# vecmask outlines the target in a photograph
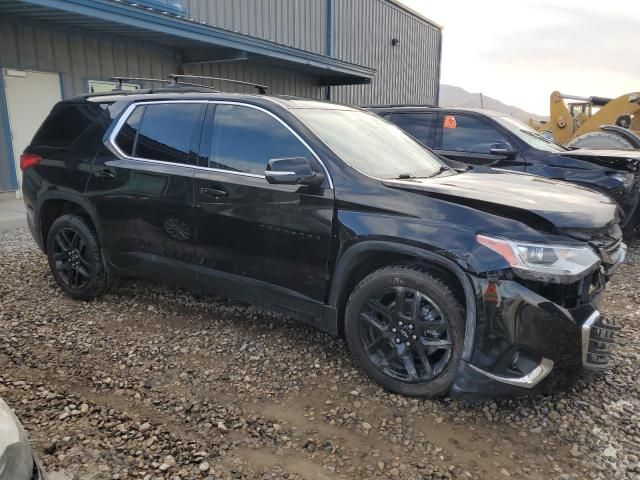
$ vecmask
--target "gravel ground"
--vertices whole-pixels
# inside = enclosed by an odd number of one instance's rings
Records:
[[[640,324],[640,244],[630,249],[628,260],[609,287],[603,311],[623,326],[613,368],[605,375],[581,383],[572,392],[548,396],[467,404],[446,398],[438,401],[409,399],[382,391],[353,366],[344,342],[275,314],[209,298],[200,298],[180,290],[145,282],[126,281],[96,302],[79,302],[66,298],[55,286],[43,255],[35,247],[26,229],[0,234],[0,395],[13,407],[22,420],[45,467],[77,479],[336,479],[341,478],[382,479],[496,479],[508,477],[534,479],[640,479]]]

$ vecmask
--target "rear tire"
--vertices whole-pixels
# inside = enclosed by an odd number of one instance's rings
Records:
[[[55,280],[61,289],[72,298],[86,300],[95,298],[106,292],[110,284],[110,279],[105,269],[96,233],[90,224],[83,217],[67,214],[56,219],[50,227],[47,237],[47,254],[49,265]]]
[[[465,325],[463,309],[451,291],[444,283],[418,268],[410,266],[391,266],[375,271],[362,280],[355,288],[347,304],[345,315],[345,333],[350,350],[356,362],[371,378],[389,391],[410,396],[437,397],[448,394],[456,378],[462,351]]]

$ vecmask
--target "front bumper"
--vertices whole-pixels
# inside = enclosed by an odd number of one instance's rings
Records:
[[[608,323],[597,310],[604,288],[604,276],[600,283],[586,290],[588,294],[587,300],[568,307],[559,304],[538,292],[532,286],[516,280],[490,280],[485,278],[471,277],[477,293],[477,318],[473,350],[469,359],[461,361],[457,379],[451,391],[452,396],[475,399],[488,397],[521,395],[535,393],[548,393],[569,388],[584,370],[605,370],[609,365],[617,327]]]

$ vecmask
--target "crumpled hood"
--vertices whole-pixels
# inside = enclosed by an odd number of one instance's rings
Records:
[[[627,168],[640,164],[640,150],[602,150],[580,149],[558,153],[558,155],[593,162],[604,166],[608,165],[613,166],[624,164]]]
[[[519,221],[518,211],[532,213],[559,228],[602,228],[610,224],[617,218],[617,205],[606,196],[593,190],[568,183],[525,174],[508,173],[496,170],[482,172],[474,171],[454,175],[425,179],[385,180],[384,184],[390,187],[414,191],[492,213],[499,213]]]

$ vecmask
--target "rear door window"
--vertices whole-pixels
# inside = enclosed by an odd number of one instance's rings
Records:
[[[432,113],[394,113],[390,120],[410,135],[422,143],[430,147],[433,147],[435,136],[436,123],[437,115]]]
[[[197,103],[169,103],[165,104],[151,104],[137,107],[130,115],[116,137],[116,144],[125,154],[137,158],[187,164],[194,146],[199,140],[204,118],[205,104]]]
[[[497,143],[509,143],[507,138],[494,127],[486,122],[476,118],[464,115],[452,114],[443,114],[442,119],[442,134],[439,149],[447,151],[457,151],[484,154],[489,154],[492,146]]]

